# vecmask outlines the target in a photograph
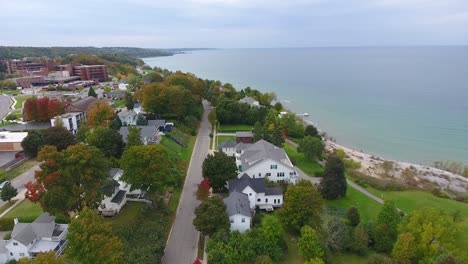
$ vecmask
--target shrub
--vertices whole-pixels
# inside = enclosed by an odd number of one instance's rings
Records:
[[[16,120],[17,118],[17,116],[13,113],[9,114],[9,115],[4,118],[9,121]]]
[[[7,232],[4,236],[3,239],[5,240],[7,240],[11,239],[11,232]]]

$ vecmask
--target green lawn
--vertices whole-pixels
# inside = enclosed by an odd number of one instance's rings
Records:
[[[125,100],[121,99],[123,100],[114,100],[113,105],[114,108],[124,108],[125,106],[125,102],[126,104]]]
[[[23,102],[32,97],[30,96],[17,96],[19,97],[15,97],[16,102],[17,101],[15,105],[14,106],[15,109],[19,109],[22,108]]]
[[[218,132],[229,132],[246,131],[250,131],[253,127],[254,126],[243,124],[227,124],[223,125],[219,125],[218,130]]]
[[[298,153],[296,148],[290,144],[289,143],[285,143],[284,145],[284,149],[288,155],[291,160],[293,164],[300,168],[302,171],[310,176],[314,176],[318,173],[323,173],[323,169],[320,164],[307,160],[302,153]]]
[[[463,220],[461,224],[463,229],[461,237],[458,243],[460,248],[468,248],[468,204],[459,202],[452,200],[437,197],[428,192],[420,191],[383,191],[377,190],[369,186],[365,189],[384,200],[393,200],[398,208],[407,213],[419,208],[430,207],[441,209],[451,214],[459,210]]]
[[[236,141],[236,137],[234,136],[217,136],[217,138],[216,147],[217,147],[222,143],[226,141],[233,140],[231,141]]]
[[[34,159],[31,159],[24,162],[24,163],[17,167],[5,173],[5,180],[11,180],[15,178],[21,174],[32,168],[38,162]],[[1,182],[4,179],[0,179]]]
[[[346,212],[347,209],[354,206],[358,209],[361,219],[365,221],[371,220],[375,220],[376,217],[380,210],[382,206],[381,204],[375,201],[348,185],[346,197],[340,199],[328,201],[327,199],[326,203],[327,205],[338,208],[343,212]]]
[[[127,225],[131,222],[138,217],[140,210],[145,207],[145,203],[137,202],[127,202],[123,209],[122,210],[118,215],[108,220],[111,222],[114,229],[118,229],[123,227]]]
[[[26,218],[32,220],[32,221],[43,213],[43,211],[39,204],[30,202],[30,201],[26,199],[21,202],[14,208],[3,217],[6,218],[12,218],[10,219],[17,218]]]
[[[296,238],[294,237],[290,234],[284,231],[283,238],[286,243],[287,247],[287,252],[288,253],[284,254],[284,259],[281,260],[275,263],[282,264],[303,264],[305,261],[301,255],[300,254],[299,249],[297,245],[297,236]]]

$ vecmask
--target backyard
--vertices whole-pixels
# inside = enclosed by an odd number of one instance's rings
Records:
[[[250,131],[253,127],[254,126],[243,124],[219,124],[218,128],[218,132],[227,132],[234,133],[238,131]]]
[[[224,142],[227,141],[231,140],[232,141],[236,141],[236,137],[234,136],[228,136],[220,135],[222,136],[217,136],[216,141],[217,139],[216,146],[217,147]]]
[[[321,165],[316,162],[311,161],[306,159],[302,153],[298,153],[296,147],[287,142],[284,145],[284,149],[289,157],[291,161],[294,165],[298,167],[305,173],[310,176],[317,176],[322,174],[323,173],[323,169]]]

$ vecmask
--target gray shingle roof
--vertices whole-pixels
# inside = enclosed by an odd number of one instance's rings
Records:
[[[113,179],[115,175],[119,172],[123,172],[123,170],[119,168],[111,168],[109,171],[109,176],[112,180]]]
[[[86,112],[93,103],[97,101],[97,100],[95,97],[89,96],[85,98],[75,102],[73,102],[70,104],[77,108],[81,111],[84,112]]]
[[[218,148],[220,151],[224,148],[235,148],[237,143],[235,141],[229,140],[227,141],[225,141],[218,146]]]
[[[17,223],[14,227],[12,233],[12,238],[16,240],[24,245],[29,245],[33,240],[37,238],[48,237],[52,237],[53,232],[55,227],[55,217],[51,216],[46,212],[40,216],[32,223]]]
[[[265,195],[283,195],[283,191],[281,187],[267,187],[265,191]]]
[[[241,192],[248,186],[253,189],[256,193],[264,193],[266,188],[265,182],[265,178],[256,178],[254,179],[250,177],[246,174],[244,173],[241,177],[240,179],[233,179],[228,181],[229,191],[230,193],[235,191],[240,192]]]
[[[264,140],[260,140],[245,150],[244,154],[241,155],[241,159],[242,167],[244,171],[267,159],[271,159],[275,161],[279,162],[289,167],[293,167],[285,151],[282,149]]]
[[[257,103],[258,103],[258,101],[251,97],[245,97],[239,100],[240,103],[246,103],[252,106]]]
[[[123,190],[119,190],[116,195],[112,198],[111,202],[113,203],[120,204],[123,199],[124,199],[127,192]]]
[[[161,119],[156,119],[158,120],[148,120],[147,123],[148,121],[147,125],[150,126],[155,126],[156,128],[165,127],[165,123],[166,124],[165,120]]]
[[[239,137],[253,137],[253,133],[249,131],[239,131],[237,132],[236,133],[236,138]]]
[[[156,128],[157,127],[148,125],[149,126],[133,126],[141,129],[140,133],[141,137],[141,140],[144,141],[144,138],[150,139],[151,137],[152,139],[156,131]],[[127,137],[129,133],[129,131],[128,127],[121,127],[119,131],[120,135],[121,133],[122,138],[125,143],[127,142]]]
[[[240,193],[236,191],[232,192],[228,197],[223,200],[227,208],[227,213],[229,217],[234,215],[239,214],[246,216],[251,217],[250,205],[249,200],[246,194]]]
[[[236,150],[242,150],[250,148],[253,144],[243,143],[241,142],[236,145]]]

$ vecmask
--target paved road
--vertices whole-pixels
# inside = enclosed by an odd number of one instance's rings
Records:
[[[211,108],[206,101],[203,102],[204,112],[203,117],[191,159],[186,178],[175,220],[167,243],[162,263],[167,264],[192,264],[196,257],[198,246],[199,233],[194,227],[192,223],[194,218],[194,210],[199,204],[195,195],[198,183],[202,181],[202,164],[208,153],[210,140],[209,134],[211,133],[211,125],[208,120],[208,114]]]
[[[369,192],[357,184],[347,179],[347,184],[351,186],[360,192],[379,203],[383,204],[384,200],[380,198]],[[308,176],[298,168],[296,166],[295,168],[299,173],[299,178],[301,179],[310,180],[313,184],[317,184],[319,183],[321,178],[312,177]],[[294,142],[288,139],[286,139],[286,141],[297,148],[297,144]]]
[[[9,111],[9,107],[11,103],[8,96],[2,95],[0,95],[0,119],[2,119]]]
[[[18,189],[18,194],[16,198],[13,199],[24,199],[24,193],[26,192],[26,188],[24,186],[27,182],[35,180],[34,179],[34,172],[39,169],[39,164],[35,164],[32,168],[28,170],[11,181],[12,186]],[[6,203],[0,199],[0,207],[4,205]]]

